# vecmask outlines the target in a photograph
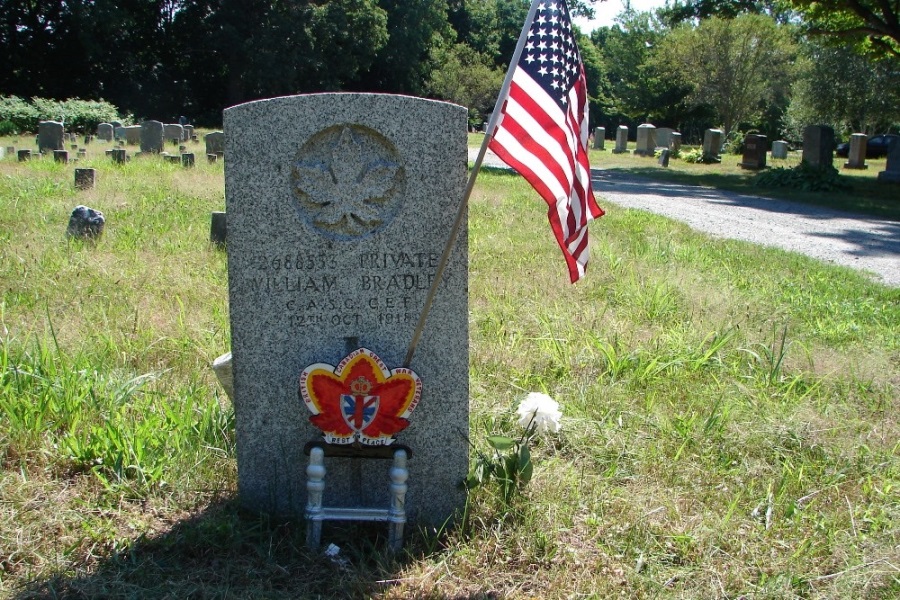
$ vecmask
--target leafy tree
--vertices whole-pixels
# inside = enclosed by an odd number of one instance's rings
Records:
[[[655,60],[658,69],[669,72],[690,86],[689,100],[693,106],[709,105],[727,134],[739,125],[758,118],[779,92],[787,90],[790,81],[791,67],[796,50],[788,28],[779,25],[770,17],[758,15],[741,15],[733,19],[710,18],[695,27],[684,25],[676,29],[663,40]]]
[[[435,67],[432,71],[427,86],[428,94],[432,97],[465,106],[469,109],[469,124],[473,127],[479,126],[493,109],[504,79],[505,71],[493,65],[491,58],[479,54],[472,48],[464,44],[457,44],[450,46],[435,46],[432,50],[431,60]]]
[[[834,47],[811,42],[803,46],[798,77],[793,86],[791,102],[785,118],[785,128],[792,139],[801,139],[803,127],[821,122],[831,124],[836,131],[845,133],[862,132],[873,134],[885,132],[895,124],[900,124],[900,72],[885,61],[873,62],[849,48]]]
[[[851,45],[862,52],[875,57],[889,56],[900,60],[900,3],[896,0],[791,0],[792,6],[802,13],[809,32],[833,37],[838,43]]]

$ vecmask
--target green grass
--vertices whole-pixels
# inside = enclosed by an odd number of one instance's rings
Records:
[[[304,550],[304,523],[275,521],[237,509],[233,413],[207,365],[229,346],[225,254],[208,245],[209,213],[224,208],[222,166],[199,161],[193,171],[149,159],[115,167],[94,144],[86,162],[99,170],[96,190],[76,192],[70,164],[0,162],[0,597],[31,597],[598,598],[887,598],[900,596],[900,393],[900,290],[873,283],[865,275],[783,251],[706,237],[673,220],[605,204],[608,214],[591,226],[592,256],[586,279],[572,287],[537,195],[517,176],[489,170],[479,177],[470,209],[470,370],[472,442],[483,449],[488,434],[517,435],[514,408],[527,391],[545,391],[560,402],[564,415],[561,434],[541,437],[533,449],[534,477],[521,496],[505,504],[493,487],[475,489],[460,527],[442,533],[411,528],[405,551],[395,558],[383,553],[383,528],[339,529],[331,533],[349,562],[341,566]],[[79,202],[101,210],[107,217],[106,233],[95,245],[65,240],[68,212]]]

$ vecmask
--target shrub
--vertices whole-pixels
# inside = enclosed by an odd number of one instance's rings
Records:
[[[11,121],[19,132],[31,131],[32,132],[36,131],[38,122],[40,120],[38,110],[34,106],[24,99],[14,96],[0,97],[0,121]]]
[[[13,122],[8,120],[0,120],[0,136],[6,136],[17,135],[18,130]]]
[[[30,131],[37,131],[39,121],[47,120],[62,121],[69,132],[77,130],[87,132],[93,131],[99,123],[114,120],[120,120],[115,106],[103,100],[93,101],[74,99],[63,101],[41,98],[33,98],[29,101],[14,96],[0,97],[0,121],[10,121],[19,132]]]
[[[806,191],[823,191],[828,192],[849,190],[853,188],[845,179],[841,177],[838,170],[832,166],[813,167],[804,162],[797,166],[792,168],[777,167],[757,175],[754,181],[754,186],[773,188],[791,188]]]

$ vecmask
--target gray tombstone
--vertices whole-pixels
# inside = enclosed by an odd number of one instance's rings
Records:
[[[778,140],[772,142],[771,154],[773,159],[786,159],[788,155],[788,143],[783,140]]]
[[[763,135],[747,134],[744,139],[744,145],[742,161],[739,165],[741,168],[751,170],[760,170],[766,168],[766,161],[768,149],[767,146],[767,137]]]
[[[168,141],[181,144],[179,143],[185,140],[185,134],[184,127],[179,124],[164,124],[164,135],[165,141]]]
[[[672,139],[672,135],[675,131],[674,129],[666,127],[662,127],[660,128],[656,128],[655,132],[655,146],[658,148],[671,148]]]
[[[4,159],[6,155],[7,152],[7,148],[2,146],[0,146],[0,160]]]
[[[605,127],[596,127],[594,131],[593,149],[600,150],[605,150]]]
[[[95,169],[91,168],[76,168],[74,171],[74,184],[77,189],[82,190],[86,190],[93,189],[95,184],[96,174]]]
[[[108,151],[114,163],[119,164],[125,164],[128,158],[127,155],[127,151],[123,148],[116,148]]]
[[[102,140],[107,141],[112,141],[114,136],[114,130],[113,126],[109,123],[100,123],[97,127],[97,137]]]
[[[244,507],[276,514],[303,515],[307,499],[305,443],[323,439],[323,434],[309,422],[310,412],[298,398],[298,379],[307,367],[321,363],[326,371],[360,347],[372,351],[398,376],[464,192],[467,160],[466,108],[404,95],[333,93],[274,98],[235,106],[224,110],[228,270],[239,493]],[[438,526],[463,508],[466,494],[459,486],[468,469],[468,354],[467,229],[465,217],[436,294],[435,303],[410,367],[423,382],[421,399],[396,441],[412,449],[405,507],[411,519]],[[332,508],[388,507],[389,462],[331,457],[325,459],[324,504]],[[370,382],[363,377],[350,393],[359,393]]]
[[[53,152],[54,162],[60,162],[64,164],[68,164],[68,151],[64,150],[54,150]]]
[[[17,158],[19,162],[23,162],[27,161],[31,159],[31,150],[27,149],[20,149],[17,154]]]
[[[879,172],[877,182],[892,183],[900,183],[900,140],[894,139],[889,149],[886,166],[886,170]]]
[[[227,238],[227,216],[225,212],[216,211],[211,213],[210,242],[217,247],[225,247]],[[233,397],[233,390],[228,396]]]
[[[195,167],[195,155],[192,153],[183,153],[181,156],[181,160],[182,166],[187,167]]]
[[[661,151],[658,161],[659,166],[665,167],[669,167],[670,155],[670,151],[667,147]]]
[[[124,140],[127,145],[140,145],[142,138],[142,125],[132,125],[124,128]]]
[[[60,150],[64,150],[65,138],[63,123],[54,121],[40,121],[38,127],[38,147],[40,152]]]
[[[708,129],[704,131],[703,146],[703,156],[705,161],[719,162],[723,137],[723,132],[718,129]]]
[[[162,122],[153,120],[143,121],[140,127],[141,128],[140,137],[140,148],[142,153],[158,153],[162,151],[164,147],[164,126]]]
[[[846,169],[867,169],[869,165],[865,164],[868,135],[860,133],[856,133],[851,135],[848,158],[848,161],[842,166]]]
[[[183,141],[187,141],[194,138],[194,125],[183,125],[184,133]]]
[[[833,166],[834,132],[832,128],[828,126],[809,126],[804,129],[803,138],[802,161],[813,167]]]
[[[209,164],[213,164],[217,162],[218,156],[215,154],[207,154],[207,160]]]
[[[225,147],[225,136],[223,132],[212,132],[205,135],[204,138],[207,154],[215,154],[224,153]]]
[[[656,144],[655,137],[655,125],[645,123],[638,126],[637,130],[635,155],[640,156],[654,156]]]
[[[624,125],[620,125],[617,129],[616,134],[616,143],[612,153],[616,154],[627,152],[628,134],[628,127]]]
[[[682,137],[681,133],[677,132],[672,132],[670,135],[670,148],[673,152],[677,152],[680,150],[682,143]]]

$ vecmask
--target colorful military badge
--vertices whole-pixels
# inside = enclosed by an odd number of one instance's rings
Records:
[[[421,398],[422,382],[412,370],[405,368],[388,369],[384,362],[373,352],[365,348],[360,348],[349,354],[336,367],[322,363],[311,364],[300,374],[299,395],[313,415],[309,421],[321,430],[327,443],[336,444],[350,444],[356,442],[366,445],[377,446],[390,445],[394,440],[393,436],[409,425],[409,417]]]

